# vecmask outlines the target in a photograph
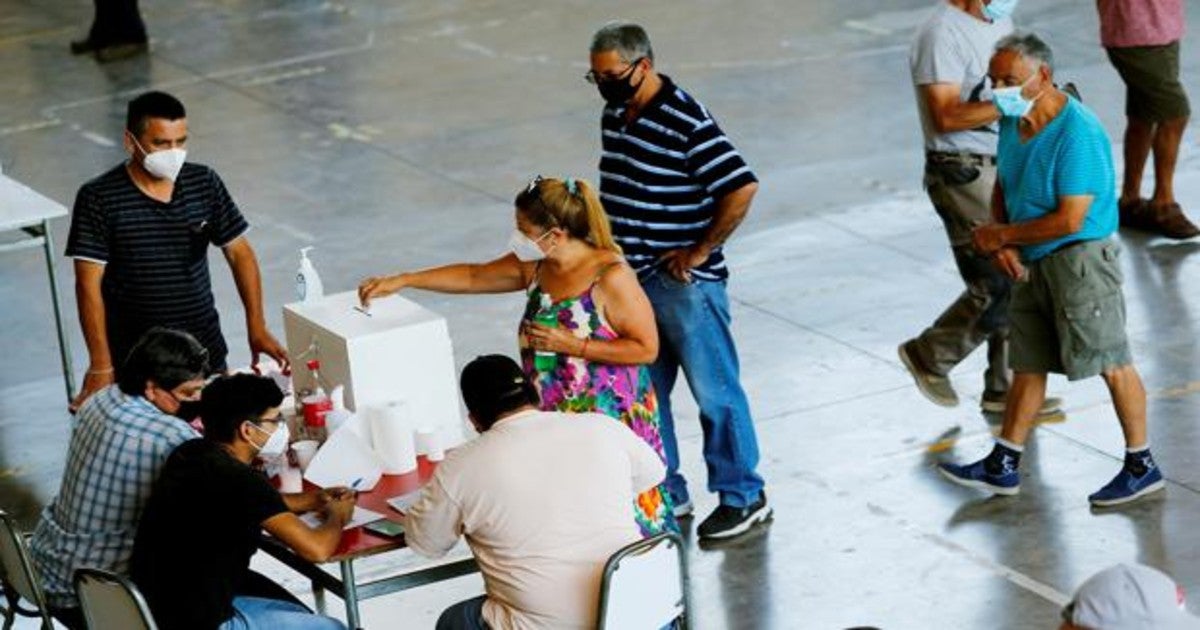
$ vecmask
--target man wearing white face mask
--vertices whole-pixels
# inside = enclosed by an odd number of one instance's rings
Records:
[[[256,456],[270,459],[284,455],[289,435],[279,409],[283,396],[272,378],[242,373],[215,379],[205,388],[201,414],[206,436],[182,444],[167,458],[138,527],[131,563],[131,576],[144,594],[160,627],[165,629],[234,630],[270,627],[329,630],[345,628],[338,620],[315,615],[293,600],[243,595],[254,578],[248,567],[263,529],[311,562],[323,562],[335,551],[354,508],[354,492],[345,488],[282,495],[249,465]],[[296,515],[311,510],[321,510],[327,515],[321,527],[311,528]]]
[[[211,370],[225,370],[227,350],[213,296],[207,261],[208,245],[220,247],[228,262],[244,306],[252,363],[264,352],[286,367],[286,351],[267,329],[263,315],[261,281],[256,257],[245,234],[250,228],[217,174],[206,166],[186,162],[187,122],[184,107],[176,98],[161,92],[148,92],[129,102],[124,142],[131,159],[82,186],[75,200],[66,254],[74,259],[79,317],[91,360],[81,390],[70,407],[77,408],[88,396],[114,380],[114,372],[136,340],[148,329],[158,325],[190,333],[208,350]]]
[[[1004,412],[1010,378],[1006,363],[1008,326],[1007,315],[1011,282],[985,258],[972,251],[970,239],[972,229],[989,221],[991,193],[996,172],[996,136],[1000,113],[992,102],[986,67],[996,41],[1014,30],[1010,16],[1018,0],[944,0],[920,30],[910,52],[910,66],[925,143],[924,186],[935,209],[944,224],[954,258],[966,288],[927,329],[899,346],[899,355],[923,395],[941,406],[956,406],[960,400],[949,378],[950,372],[981,345],[987,344],[988,365],[983,375],[982,411],[990,413]],[[1060,406],[1060,400],[1049,399],[1044,410],[1047,414]]]

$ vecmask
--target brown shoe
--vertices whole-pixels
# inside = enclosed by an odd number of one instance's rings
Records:
[[[1152,213],[1147,200],[1139,198],[1134,200],[1119,203],[1119,226],[1141,230],[1156,231]]]
[[[1200,235],[1200,229],[1187,218],[1178,203],[1172,203],[1152,209],[1157,229],[1155,231],[1168,238],[1179,240],[1189,239]]]

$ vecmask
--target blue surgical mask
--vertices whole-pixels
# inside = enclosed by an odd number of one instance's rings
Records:
[[[1036,72],[1020,85],[992,89],[993,101],[1003,116],[1020,118],[1028,113],[1037,97],[1029,100],[1022,95],[1023,88],[1036,76]]]
[[[983,5],[982,9],[985,17],[994,22],[1002,20],[1012,15],[1017,5],[1019,0],[993,0],[989,3]]]
[[[1031,109],[1033,104],[1032,100],[1024,98],[1021,94],[1022,86],[1014,86],[1012,87],[993,89],[993,102],[1000,111],[1002,116],[1021,118]]]

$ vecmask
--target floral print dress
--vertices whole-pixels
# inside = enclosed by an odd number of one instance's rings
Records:
[[[665,460],[660,431],[657,402],[648,367],[644,365],[616,365],[591,361],[578,357],[558,354],[553,369],[540,372],[536,366],[534,351],[527,345],[521,335],[521,352],[523,369],[540,393],[542,410],[575,413],[595,412],[615,418],[627,426],[655,450],[661,459]],[[580,339],[611,340],[618,336],[606,321],[593,300],[592,289],[611,265],[601,269],[593,283],[581,294],[553,303],[550,307],[560,327],[570,331]],[[635,502],[635,518],[643,536],[648,537],[666,531],[678,531],[666,489],[661,485],[639,495]],[[543,293],[535,280],[527,293],[528,298],[522,324],[531,323],[541,309]]]

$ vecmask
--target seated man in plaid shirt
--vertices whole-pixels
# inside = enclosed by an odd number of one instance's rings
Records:
[[[79,410],[72,430],[66,465],[58,494],[43,512],[31,540],[32,558],[54,616],[71,629],[85,627],[71,581],[74,570],[87,565],[127,575],[137,525],[145,502],[165,460],[175,447],[199,435],[183,418],[195,418],[192,402],[198,399],[208,370],[206,349],[187,333],[158,328],[148,331],[133,348],[121,370],[118,383],[96,392]]]

